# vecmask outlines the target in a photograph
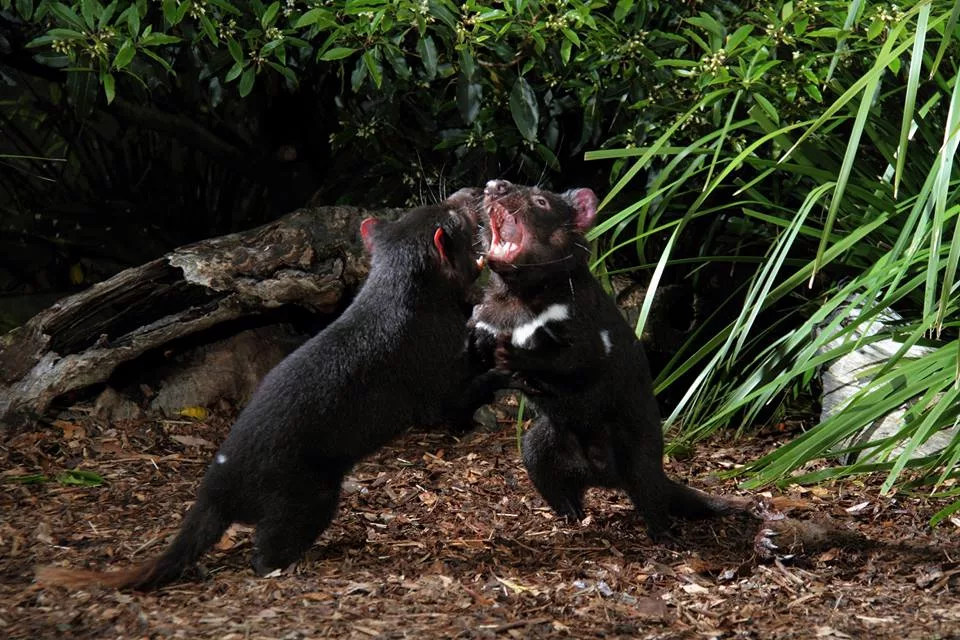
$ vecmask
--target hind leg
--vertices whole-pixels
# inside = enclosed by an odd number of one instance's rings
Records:
[[[580,521],[585,517],[582,500],[585,489],[593,483],[589,465],[575,434],[564,428],[554,425],[547,416],[540,416],[523,436],[522,457],[529,476],[540,494],[557,514]]]
[[[330,523],[335,515],[340,491],[338,487],[332,490],[315,488],[311,495],[288,496],[278,497],[271,506],[270,510],[257,524],[254,536],[254,550],[251,563],[256,575],[263,576],[277,569],[282,569],[296,562]]]
[[[644,438],[638,433],[616,433],[611,440],[610,454],[616,469],[616,475],[623,490],[625,490],[635,507],[644,519],[649,536],[654,540],[659,540],[669,537],[669,516],[672,493],[672,486],[662,468],[662,444],[658,426],[657,431],[649,437]]]

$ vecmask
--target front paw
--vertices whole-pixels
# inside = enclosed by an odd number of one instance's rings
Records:
[[[528,396],[539,396],[544,395],[544,389],[535,383],[531,381],[528,377],[518,373],[513,373],[509,379],[508,387],[512,389],[517,390]]]
[[[514,358],[515,348],[512,343],[512,335],[508,333],[504,333],[497,337],[496,344],[494,351],[494,369],[505,372],[512,370],[511,364]]]

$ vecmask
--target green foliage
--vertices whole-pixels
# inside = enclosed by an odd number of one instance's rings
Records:
[[[868,471],[887,470],[886,491],[898,481],[941,483],[956,479],[960,437],[937,456],[911,460],[911,454],[934,433],[960,423],[957,263],[960,258],[960,173],[956,153],[960,137],[960,91],[958,59],[942,53],[957,45],[959,5],[951,1],[921,0],[896,6],[877,3],[833,3],[802,0],[779,3],[726,20],[706,12],[687,20],[679,35],[700,55],[658,60],[657,65],[673,72],[689,96],[642,146],[587,153],[592,159],[616,159],[616,184],[602,204],[606,205],[643,170],[650,186],[642,199],[607,218],[594,233],[605,242],[601,260],[633,246],[642,265],[656,257],[653,279],[637,330],[642,332],[654,290],[665,273],[696,280],[704,264],[729,261],[740,277],[727,287],[729,299],[716,310],[724,328],[712,336],[698,336],[661,372],[656,384],[661,390],[686,376],[690,386],[668,421],[682,445],[734,421],[745,427],[781,398],[807,388],[822,365],[871,341],[890,337],[905,344],[897,356],[869,373],[873,380],[838,414],[748,467],[751,487],[775,481],[821,479]],[[847,437],[907,403],[905,425],[897,437],[856,447],[862,455],[852,465],[797,477],[797,470],[814,459],[839,456]],[[903,321],[870,338],[854,339],[855,331],[891,306],[901,313]],[[935,348],[928,356],[905,358],[908,347],[920,343]],[[695,254],[677,249],[696,230]]]
[[[95,472],[76,469],[68,470],[58,475],[55,479],[57,483],[66,486],[81,486],[90,487],[101,486],[104,482],[103,478]],[[43,484],[51,481],[52,479],[42,474],[32,474],[21,476],[9,476],[4,478],[4,481],[16,484]]]
[[[358,147],[384,171],[409,173],[423,149],[444,152],[439,164],[454,178],[494,157],[500,166],[517,166],[531,178],[541,179],[544,166],[557,171],[561,159],[576,157],[586,148],[612,136],[631,141],[645,136],[646,122],[634,123],[621,112],[651,108],[650,121],[674,108],[666,97],[672,86],[680,92],[700,89],[695,82],[683,88],[671,84],[671,71],[659,64],[659,58],[684,55],[691,43],[673,32],[677,17],[672,3],[662,2],[596,2],[512,0],[492,7],[480,2],[457,3],[447,0],[287,0],[283,2],[208,0],[122,0],[30,1],[0,0],[39,30],[30,43],[48,65],[67,70],[74,80],[74,102],[91,105],[90,89],[98,85],[106,102],[144,90],[176,92],[179,74],[200,69],[200,79],[215,94],[225,86],[239,97],[248,97],[262,85],[296,91],[299,83],[319,72],[336,74],[339,125],[329,138],[335,152]],[[692,23],[719,27],[714,19],[692,17]],[[729,10],[723,1],[707,4]],[[79,82],[86,75],[95,83]]]

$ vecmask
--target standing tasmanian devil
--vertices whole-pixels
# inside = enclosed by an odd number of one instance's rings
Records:
[[[283,360],[265,378],[233,426],[203,478],[198,496],[171,545],[158,557],[127,570],[105,573],[48,567],[38,571],[37,582],[73,586],[95,583],[148,590],[175,580],[235,522],[255,524],[252,567],[259,576],[296,562],[334,518],[343,477],[357,460],[373,452],[412,425],[438,423],[470,375],[463,352],[467,337],[467,291],[479,272],[473,249],[481,191],[464,189],[439,205],[413,209],[394,222],[365,219],[360,232],[373,260],[369,277],[352,303],[338,319]]]
[[[540,415],[522,438],[523,459],[533,484],[556,513],[580,520],[584,517],[583,494],[590,485],[624,489],[645,520],[649,534],[655,538],[667,531],[669,515],[698,519],[742,510],[736,498],[714,497],[669,479],[662,469],[663,442],[659,414],[646,357],[636,335],[587,268],[588,249],[582,235],[595,221],[597,198],[590,189],[576,189],[559,194],[494,179],[486,184],[484,203],[488,247],[487,261],[493,271],[482,303],[473,309],[471,349],[478,358],[543,392],[531,398]]]

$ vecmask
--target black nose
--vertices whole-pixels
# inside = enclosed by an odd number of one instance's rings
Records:
[[[504,195],[512,185],[509,181],[503,180],[491,180],[486,183],[484,191],[485,195]]]

